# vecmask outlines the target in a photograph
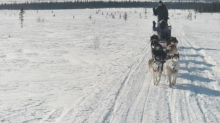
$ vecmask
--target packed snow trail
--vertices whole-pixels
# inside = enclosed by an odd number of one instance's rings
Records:
[[[153,122],[162,123],[196,123],[211,122],[215,123],[220,122],[220,84],[220,63],[218,59],[220,49],[218,41],[220,30],[214,30],[215,26],[220,26],[219,20],[220,18],[219,14],[197,14],[197,19],[191,20],[185,20],[189,11],[170,11],[172,30],[172,35],[176,37],[179,41],[178,45],[180,56],[180,71],[177,80],[177,85],[170,88],[163,77],[158,86],[153,85],[150,74],[147,69],[147,65],[148,61],[151,57],[150,43],[149,39],[152,34],[152,24],[153,18],[151,9],[144,17],[144,9],[101,9],[103,13],[95,14],[97,10],[91,10],[74,10],[48,11],[26,11],[26,18],[23,29],[17,28],[20,27],[19,23],[11,23],[18,19],[16,15],[17,11],[1,11],[0,14],[4,18],[0,20],[3,24],[2,28],[1,37],[0,64],[1,65],[0,84],[0,122],[49,123],[96,123],[149,123]],[[33,15],[38,16],[47,20],[43,23],[35,22]],[[128,21],[119,18],[119,13],[123,14],[128,12]],[[95,50],[92,44],[100,42],[100,48]],[[115,19],[112,19],[110,13],[116,13]],[[213,23],[208,23],[207,16]],[[74,20],[72,18],[72,13],[76,16]],[[93,19],[87,19],[91,14]],[[10,25],[15,28],[9,28]],[[143,13],[141,17],[139,13]],[[56,17],[52,16],[56,13]]]
[[[214,67],[209,57],[203,53],[198,52],[197,49],[204,49],[191,44],[192,40],[198,40],[194,37],[190,36],[189,32],[185,32],[188,31],[183,29],[187,27],[187,25],[182,25],[178,22],[174,22],[172,26],[173,30],[173,36],[176,36],[179,41],[178,48],[179,46],[180,60],[180,72],[178,76],[177,85],[171,88],[169,88],[167,83],[162,80],[158,87],[152,85],[149,73],[147,73],[144,81],[136,80],[137,81],[131,80],[132,83],[125,89],[128,92],[124,92],[124,96],[121,95],[121,99],[118,101],[118,107],[114,107],[114,113],[112,114],[110,122],[128,122],[132,123],[137,122],[144,122],[142,123],[151,122],[192,122],[190,123],[199,122],[219,122],[220,119],[219,114],[219,106],[220,102],[219,98],[220,94],[219,89],[219,77],[216,71],[217,67]],[[140,88],[132,88],[136,84],[141,84]],[[141,63],[146,65],[148,60]],[[150,59],[150,51],[148,56],[146,59]]]
[[[181,58],[180,62],[181,66],[180,72],[178,78],[177,85],[172,88],[169,88],[167,83],[164,83],[164,78],[161,82],[159,86],[155,86],[151,83],[151,79],[149,74],[147,70],[147,63],[151,56],[149,45],[146,46],[145,50],[143,50],[142,55],[128,70],[119,82],[122,83],[118,86],[115,86],[118,88],[114,96],[115,97],[110,106],[104,113],[102,120],[98,119],[95,121],[99,122],[103,122],[120,123],[124,122],[129,123],[140,122],[144,123],[149,122],[192,122],[190,123],[199,122],[219,122],[219,115],[218,117],[219,110],[218,106],[220,93],[218,90],[219,86],[215,86],[218,82],[218,78],[209,73],[215,73],[214,69],[209,69],[207,68],[214,66],[206,60],[208,57],[196,51],[190,43],[193,37],[185,37],[185,30],[180,26],[175,26],[179,24],[173,24],[173,35],[179,39],[179,50]],[[90,121],[89,118],[85,120],[79,119],[79,122]],[[214,85],[208,83],[210,82],[216,83]],[[70,119],[71,115],[65,119]],[[102,105],[101,101],[98,105]],[[84,117],[86,115],[79,115]]]

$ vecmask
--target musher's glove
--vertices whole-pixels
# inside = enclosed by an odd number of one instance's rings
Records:
[[[155,20],[154,22],[153,20],[153,28],[155,28],[156,24]]]

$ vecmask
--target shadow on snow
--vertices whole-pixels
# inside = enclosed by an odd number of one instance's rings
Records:
[[[205,87],[193,85],[194,84],[177,84],[175,88],[176,89],[184,90],[188,90],[195,93],[196,94],[202,94],[210,96],[220,96],[220,91],[216,90],[213,90]]]
[[[194,67],[190,67],[191,71],[193,70],[194,71],[201,71],[210,70],[210,68],[200,68]],[[180,67],[180,70],[183,70],[188,71],[188,68],[184,67]]]
[[[179,50],[190,49],[192,49],[197,51],[204,50],[209,50],[216,51],[220,51],[219,49],[215,49],[207,48],[202,48],[188,47],[181,46],[180,45]]]
[[[186,64],[190,63],[202,65],[204,65],[208,67],[213,67],[215,65],[204,62],[206,61],[202,61],[188,60],[180,60],[180,63],[188,63]]]
[[[178,75],[178,78],[181,78],[186,79],[192,81],[206,82],[208,83],[211,82],[215,81],[215,80],[207,78],[201,76],[193,75],[185,73],[182,73]]]
[[[204,56],[199,54],[186,54],[188,55],[184,54],[180,54],[180,57],[192,57],[197,58],[195,57],[199,58],[198,57],[204,58]]]

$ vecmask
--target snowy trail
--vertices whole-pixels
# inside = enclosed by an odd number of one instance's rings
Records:
[[[192,39],[199,40],[192,37],[185,37],[185,31],[182,27],[178,27],[172,26],[177,31],[172,35],[176,35],[179,40],[179,49],[181,60],[180,62],[181,66],[180,73],[179,73],[177,85],[172,88],[169,88],[167,83],[163,83],[163,80],[160,84],[159,87],[153,86],[150,80],[148,71],[144,81],[144,82],[140,88],[135,90],[129,88],[125,89],[132,92],[128,92],[127,95],[134,94],[138,90],[138,94],[134,100],[131,100],[131,96],[129,97],[123,96],[124,100],[122,101],[120,106],[112,117],[111,119],[116,119],[109,122],[144,122],[142,123],[149,122],[189,122],[193,123],[196,122],[219,122],[219,109],[218,105],[220,100],[219,96],[220,96],[219,88],[218,83],[219,85],[218,72],[216,74],[217,68],[212,65],[211,59],[207,57],[204,53],[199,52],[191,47],[201,48],[191,44],[190,42]],[[129,101],[134,101],[127,106],[122,107]],[[148,62],[143,62],[144,65]],[[151,57],[148,55],[147,59]]]
[[[0,122],[6,123],[11,122],[36,123],[148,123],[193,123],[197,122],[202,123],[211,122],[216,123],[220,122],[220,63],[218,59],[220,49],[218,41],[220,30],[210,30],[219,25],[220,14],[211,15],[209,14],[197,14],[197,20],[190,21],[185,19],[187,15],[188,11],[169,11],[175,15],[172,19],[172,33],[179,41],[178,45],[180,56],[180,71],[177,80],[177,85],[169,88],[163,76],[158,86],[154,86],[151,82],[151,76],[147,69],[147,65],[148,61],[151,57],[151,52],[149,38],[152,34],[152,20],[155,20],[150,9],[144,16],[144,9],[104,9],[98,14],[96,14],[97,10],[91,10],[76,10],[48,11],[26,11],[24,29],[20,29],[19,23],[11,23],[18,19],[16,15],[17,11],[1,11],[0,14],[4,17],[0,22],[5,24],[1,27],[5,30],[1,32],[0,68]],[[36,22],[34,15],[46,19],[44,23]],[[123,15],[126,11],[128,14],[128,20],[124,21],[119,15]],[[100,44],[100,49],[94,49],[93,44],[97,40]],[[201,20],[206,16],[213,19],[214,24],[210,23],[206,20]],[[110,13],[116,14],[113,20]],[[9,25],[18,30],[14,31]],[[92,14],[92,19],[87,18]],[[76,15],[74,21],[72,15]],[[198,25],[207,24],[203,27]],[[52,16],[56,13],[56,17]]]
[[[180,46],[179,48],[181,56],[181,69],[183,73],[180,73],[178,81],[182,80],[182,83],[176,86],[176,89],[185,90],[184,96],[182,97],[185,97],[186,107],[187,105],[186,110],[188,113],[188,117],[190,120],[190,122],[194,122],[198,120],[200,122],[219,122],[219,118],[217,114],[212,112],[219,112],[218,106],[215,107],[216,102],[219,102],[219,98],[220,94],[219,90],[219,86],[215,85],[219,83],[219,79],[214,76],[215,70],[218,68],[214,68],[214,64],[213,66],[208,59],[207,56],[195,50],[195,48],[200,48],[196,46],[191,44],[192,40],[199,40],[184,34],[188,33],[183,30],[183,26],[178,26],[176,27],[174,26],[177,32],[177,36],[180,41]],[[211,106],[210,107],[206,104],[211,104]],[[186,26],[188,25],[183,25]]]

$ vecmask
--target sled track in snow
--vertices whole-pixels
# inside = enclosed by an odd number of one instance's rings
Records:
[[[156,20],[156,17],[152,16],[152,11],[139,15],[145,11],[142,9],[102,9],[103,13],[114,13],[118,14],[130,11],[128,20],[126,21],[115,16],[115,19],[111,19],[111,16],[104,16],[100,13],[96,15],[96,10],[74,10],[56,11],[56,18],[47,16],[47,26],[41,24],[33,23],[35,13],[40,16],[51,15],[51,11],[40,12],[28,11],[26,14],[26,28],[20,30],[19,23],[13,23],[17,16],[12,16],[6,11],[1,12],[2,16],[2,46],[0,60],[2,61],[0,90],[2,95],[0,102],[0,122],[47,123],[159,123],[216,123],[220,122],[220,67],[218,59],[219,53],[219,30],[214,27],[219,27],[219,14],[215,13],[211,14],[200,14],[192,13],[198,17],[189,21],[184,18],[188,15],[188,11],[180,11],[178,10],[170,11],[172,21],[172,35],[179,40],[178,46],[180,54],[180,70],[177,80],[177,84],[171,88],[165,82],[164,75],[157,87],[151,81],[151,76],[147,69],[148,61],[151,57],[149,37],[153,34],[151,26],[152,20]],[[101,43],[101,50],[93,50],[93,44],[97,39]],[[72,15],[78,15],[74,20],[74,25]],[[93,19],[84,19],[91,15]],[[63,26],[55,26],[65,22]]]
[[[196,97],[197,96],[194,96],[195,100],[197,105],[196,105],[201,113],[201,114],[203,118],[204,122],[207,122],[206,118],[202,109],[200,105],[201,105]],[[188,41],[186,37],[185,36],[183,37],[184,39],[185,40],[180,42],[184,45],[181,46],[190,46]],[[197,118],[197,114],[195,114],[195,113],[189,100],[189,99],[186,98],[186,95],[185,97],[185,101],[186,99],[187,103],[190,107],[190,108],[196,116]],[[189,64],[188,61],[189,59],[186,57],[185,59],[187,63],[185,64]],[[191,72],[189,68],[190,67],[186,67],[189,73]],[[193,83],[193,79],[191,76],[191,83]],[[194,87],[193,90],[194,88],[194,92],[197,92],[198,90],[197,91]],[[184,49],[184,54],[186,55],[187,54]],[[190,115],[189,116],[191,120],[191,122],[193,122]],[[189,114],[191,114],[190,112]],[[195,122],[195,119],[194,120]]]
[[[133,63],[131,67],[128,69],[126,74],[123,76],[126,76],[122,78],[124,78],[122,83],[115,95],[116,95],[115,98],[115,100],[113,104],[106,115],[104,117],[102,122],[104,123],[107,122],[113,122],[111,121],[115,118],[111,116],[114,115],[116,108],[114,107],[116,107],[118,102],[118,98],[120,98],[120,95],[123,94],[126,89],[126,87],[130,78],[132,75],[133,74],[140,68],[141,64],[143,64],[147,57],[150,47],[150,42],[149,42],[144,50],[142,51],[143,55],[142,55],[137,59],[135,63]],[[128,111],[129,113],[129,110]]]
[[[184,92],[184,99],[188,108],[187,107],[188,116],[190,120],[190,122],[194,122],[199,120],[201,122],[219,122],[215,114],[214,114],[207,108],[205,108],[204,104],[208,99],[204,100],[204,102],[201,102],[201,98],[199,98],[198,94],[203,94],[203,91],[205,90],[200,89],[200,87],[207,88],[213,88],[213,85],[211,84],[201,84],[203,83],[198,81],[204,79],[199,77],[200,76],[206,71],[203,72],[203,69],[207,70],[206,69],[207,66],[212,64],[207,63],[207,56],[204,55],[194,49],[190,48],[191,47],[195,47],[195,45],[190,44],[190,42],[183,32],[182,34],[179,33],[180,31],[178,30],[178,38],[177,38],[180,42],[182,46],[182,47],[179,49],[183,51],[184,58],[183,61],[180,53],[180,58],[186,66],[185,67],[187,71],[189,74],[188,76],[190,79],[188,86],[191,88],[189,89],[193,92]],[[212,66],[211,65],[211,69],[207,69],[208,72],[211,73],[215,73]],[[190,55],[193,56],[192,53],[196,54],[199,56],[197,57],[189,57]],[[214,92],[216,91],[211,91],[211,89],[209,93],[205,93],[208,95],[212,95],[214,94],[210,92]],[[214,76],[211,76],[211,78],[214,78],[213,81],[218,79]],[[202,71],[195,71],[196,69],[200,70]],[[193,62],[195,63],[191,63],[191,62]],[[192,66],[191,64],[192,64],[194,65]],[[212,87],[209,86],[212,85]],[[208,112],[209,116],[207,114]],[[196,82],[196,86],[195,84]]]
[[[186,103],[187,110],[187,114],[189,118],[191,123],[199,116],[197,115],[192,107],[193,107],[191,104],[189,98],[188,100],[185,92],[184,95],[185,93],[184,98],[184,99]],[[184,37],[184,41],[182,41],[181,37],[177,38],[179,39],[182,45],[183,46],[187,46],[185,45],[187,44],[182,42],[187,41]],[[187,66],[189,63],[188,62],[188,58],[185,58]],[[198,107],[201,112],[201,107],[200,109],[197,99],[196,102],[197,100],[197,105],[195,106],[199,106]],[[188,72],[190,72],[190,69],[186,66]],[[184,55],[188,54],[185,52],[187,51],[182,51],[184,52]],[[192,116],[194,116],[195,119],[193,121]],[[193,82],[192,80],[191,83]],[[193,113],[194,115],[191,114]],[[196,97],[195,98],[196,100]]]
[[[216,100],[211,98],[203,99],[202,95],[204,90],[200,89],[200,87],[207,88],[214,88],[215,90],[220,89],[211,83],[206,85],[197,81],[204,78],[199,77],[202,72],[194,71],[203,69],[202,67],[207,67],[212,64],[209,64],[209,58],[205,55],[200,52],[190,48],[192,45],[189,40],[185,35],[182,28],[174,28],[176,29],[180,29],[175,32],[174,36],[176,36],[179,41],[180,63],[180,72],[177,78],[177,85],[169,88],[167,83],[163,83],[163,78],[158,86],[154,86],[151,82],[150,74],[147,69],[147,61],[151,58],[150,45],[150,41],[141,52],[139,57],[135,61],[127,70],[125,74],[121,76],[119,80],[116,82],[117,86],[109,85],[113,88],[108,88],[108,91],[115,92],[111,101],[109,108],[99,110],[104,112],[104,114],[96,114],[95,111],[91,113],[92,116],[96,116],[97,122],[99,121],[103,123],[114,123],[116,122],[129,123],[138,122],[136,123],[155,122],[170,122],[168,123],[186,122],[193,123],[197,121],[202,122],[219,122],[218,114],[219,110],[217,107],[212,109],[205,106],[209,104],[208,100]],[[88,96],[84,95],[82,103],[78,103],[73,105],[70,109],[60,109],[52,110],[48,115],[44,121],[50,121],[51,116],[56,115],[60,115],[55,121],[59,122],[68,120],[69,117],[75,116],[74,122],[78,121],[77,117],[83,117],[80,119],[84,122],[88,122],[90,117],[86,116],[90,112],[85,112],[83,108],[79,110],[75,111],[74,110],[75,107],[79,107],[84,105],[84,102],[90,102],[85,105],[98,105],[103,103],[102,101],[103,95],[107,95],[108,99],[111,93],[107,93],[91,100],[93,97],[92,93]],[[214,73],[209,75],[213,79],[218,80],[217,71],[213,65],[207,72]],[[207,89],[206,95],[212,95],[211,91],[217,93],[214,95],[220,96],[218,92],[209,90]],[[195,55],[193,54],[199,54],[198,57],[190,57]],[[60,110],[65,110],[62,112],[60,114]],[[211,81],[211,79],[207,79],[207,81]],[[97,99],[99,101],[94,101]]]
[[[177,85],[171,88],[168,87],[167,83],[163,83],[163,79],[158,86],[153,86],[151,82],[149,77],[150,73],[146,74],[147,70],[147,62],[150,57],[150,50],[149,45],[145,47],[144,53],[132,66],[128,71],[123,78],[123,81],[116,94],[114,102],[110,109],[101,122],[108,122],[112,123],[117,122],[125,122],[123,123],[138,122],[142,123],[149,122],[167,122],[171,123],[182,122],[188,122],[192,123],[197,121],[202,122],[220,122],[217,115],[219,111],[217,107],[213,108],[204,107],[209,104],[208,100],[216,100],[213,98],[207,97],[204,99],[202,94],[208,95],[212,95],[212,92],[217,93],[213,95],[220,96],[219,92],[215,91],[219,88],[212,84],[205,84],[197,81],[205,81],[201,79],[204,79],[207,81],[213,81],[204,77],[204,78],[200,75],[207,72],[194,70],[201,70],[207,68],[209,64],[207,60],[208,59],[206,55],[202,54],[194,49],[187,49],[191,45],[187,37],[181,32],[184,31],[180,28],[176,28],[178,29],[175,35],[179,41],[180,63],[180,72],[177,79]],[[214,80],[218,80],[217,75],[208,75]],[[212,69],[208,69],[208,73],[215,73],[214,67],[210,68]],[[139,80],[137,79],[140,72],[144,78]],[[190,58],[195,54],[200,54],[200,58],[194,57]],[[137,86],[136,88],[132,88],[132,86]],[[181,55],[186,56],[181,58]],[[206,93],[203,92],[205,88]],[[210,90],[214,88],[215,90]]]
[[[143,78],[146,76],[147,69],[146,68],[147,66],[146,61],[148,60],[147,56],[149,55],[150,47],[150,41],[141,52],[139,56],[123,76],[115,83],[116,85],[109,83],[110,88],[106,88],[107,90],[103,91],[106,93],[96,93],[94,94],[92,93],[88,95],[83,95],[83,99],[84,100],[79,103],[72,105],[68,108],[64,109],[64,110],[56,121],[59,122],[63,121],[68,122],[79,122],[83,121],[84,122],[88,122],[91,117],[91,116],[95,117],[96,121],[105,123],[108,122],[114,122],[117,113],[123,103],[123,101],[122,100],[126,98],[128,91],[130,91],[132,87],[131,87],[129,82],[137,82],[142,83],[145,81],[139,81],[134,79],[138,73],[139,72]],[[106,103],[112,104],[108,107],[110,108],[101,108],[101,110],[99,110],[100,114],[90,109],[92,109],[103,104],[105,100],[104,96],[105,97],[107,97],[106,100],[111,100]],[[52,112],[43,120],[46,121],[50,121],[49,117],[51,116],[49,115],[54,113]],[[74,120],[70,120],[73,119],[70,117],[75,117]],[[77,106],[77,110],[73,109]],[[115,92],[113,96],[112,92]],[[88,110],[87,107],[91,107]],[[112,95],[114,98],[111,99]],[[82,118],[77,118],[77,117],[81,117]],[[128,110],[125,111],[129,112]],[[142,67],[144,66],[145,68]]]

